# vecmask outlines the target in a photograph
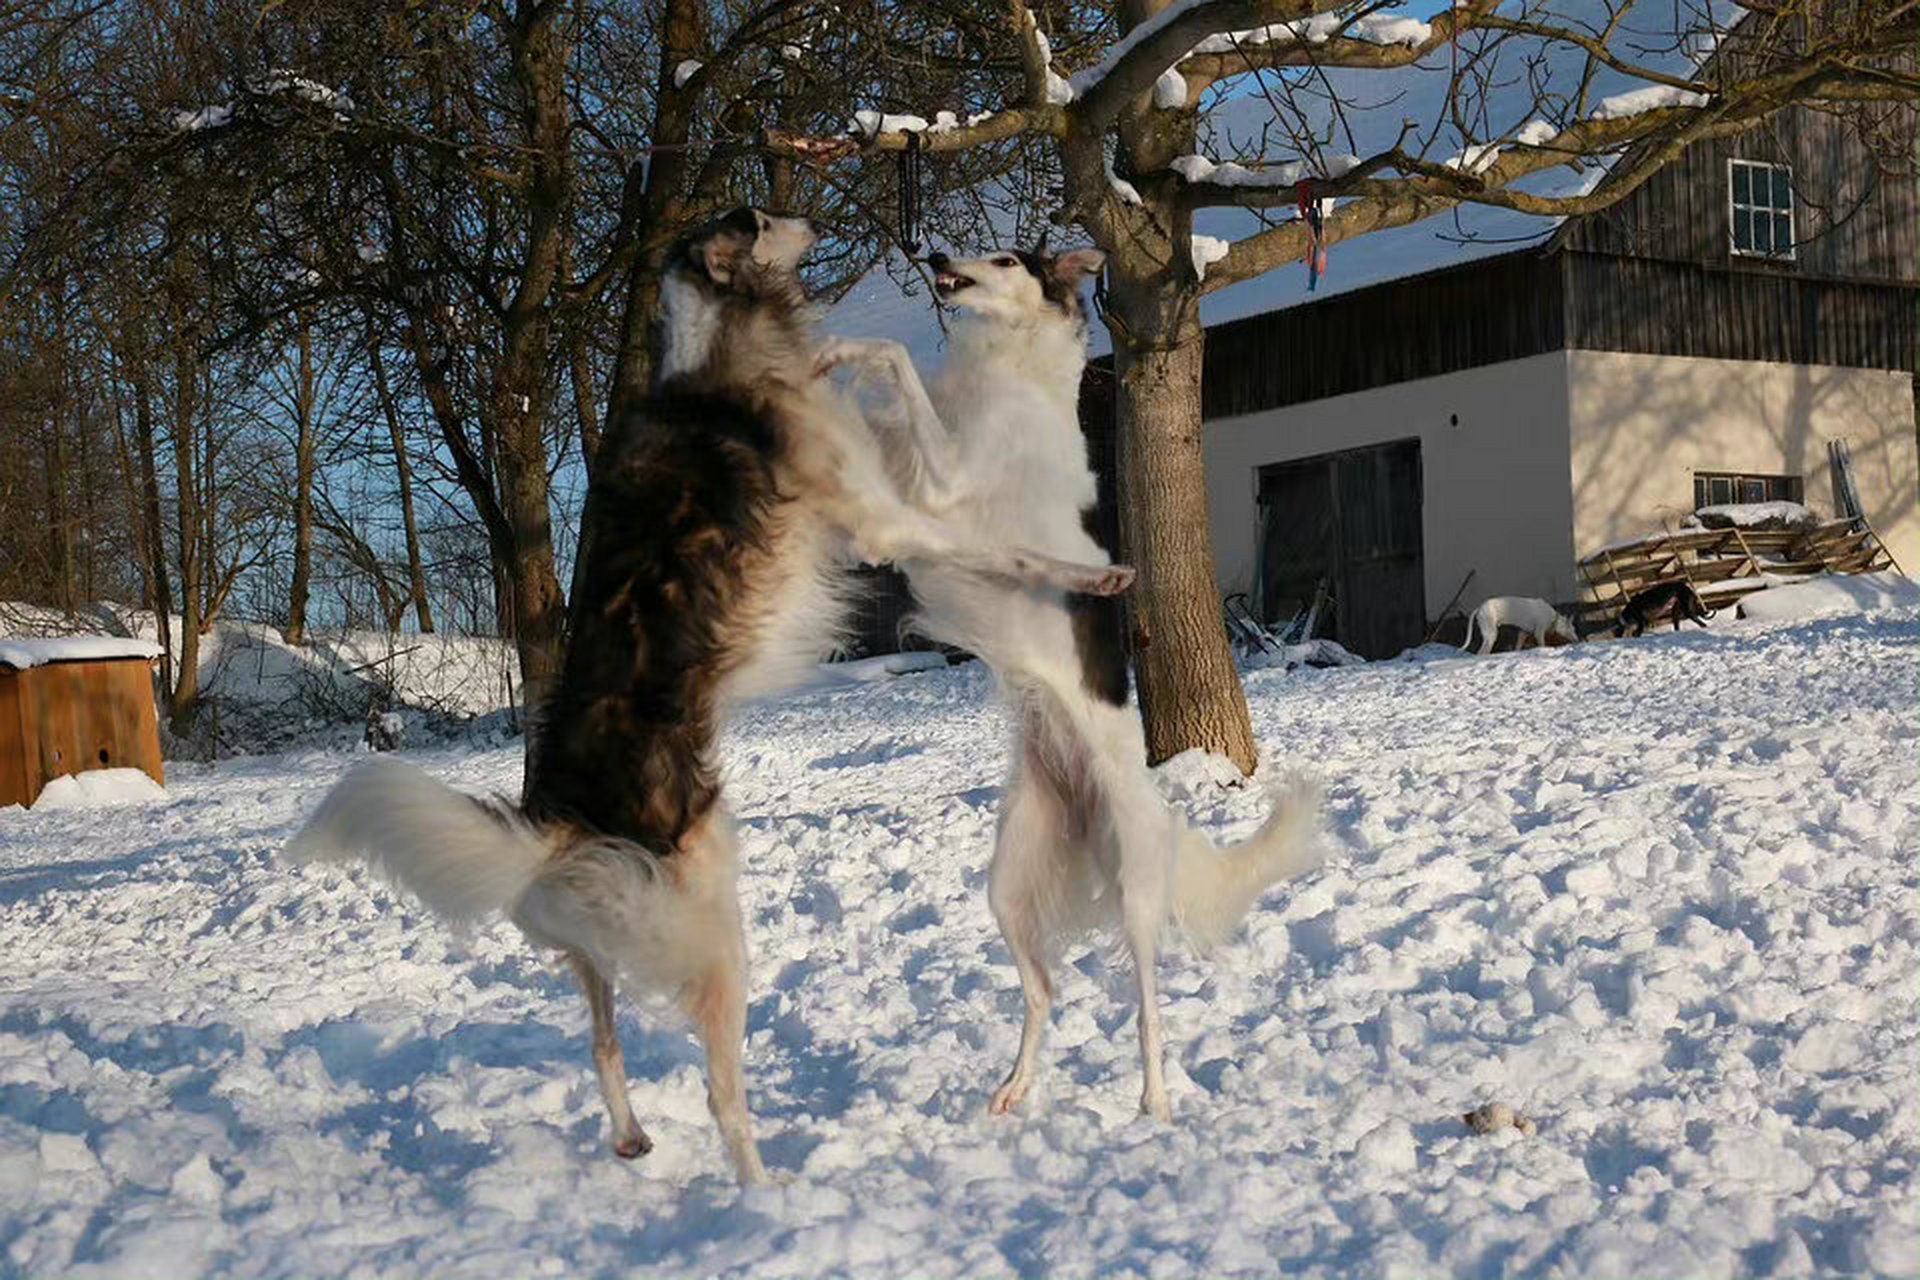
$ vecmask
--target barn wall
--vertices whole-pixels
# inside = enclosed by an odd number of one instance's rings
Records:
[[[1565,351],[1315,401],[1209,421],[1204,434],[1211,528],[1223,593],[1251,589],[1257,541],[1257,473],[1263,465],[1411,437],[1421,440],[1424,498],[1422,520],[1427,608],[1437,613],[1454,594],[1469,569],[1477,573],[1464,601],[1468,608],[1488,594],[1525,594],[1564,601],[1574,594]]]
[[[1790,108],[1745,134],[1696,142],[1616,206],[1569,222],[1560,240],[1571,249],[1722,266],[1758,274],[1777,273],[1907,282],[1920,281],[1920,178],[1910,164],[1905,175],[1886,171],[1843,119],[1802,108]],[[1796,260],[1783,263],[1731,254],[1727,163],[1735,158],[1792,165],[1794,175]],[[1910,146],[1916,113],[1896,111],[1889,130],[1904,130]]]
[[[1920,498],[1914,434],[1913,376],[1909,372],[1585,351],[1568,352],[1568,385],[1575,544],[1581,553],[1675,522],[1692,510],[1694,470],[1802,475],[1807,502],[1827,514],[1835,510],[1826,441],[1849,439],[1859,488],[1869,518],[1905,570],[1920,571]]]
[[[1920,290],[1911,285],[1881,284],[1739,270],[1726,265],[1686,263],[1571,251],[1560,256],[1566,272],[1566,345],[1579,349],[1913,371],[1920,366]]]

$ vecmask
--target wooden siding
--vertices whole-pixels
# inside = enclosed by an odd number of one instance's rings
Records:
[[[1636,257],[1570,252],[1560,255],[1565,272],[1566,340],[1572,349],[1920,371],[1920,288],[1910,285],[1864,283]]]
[[[1203,416],[1208,420],[1247,414],[1568,348],[1652,354],[1920,371],[1920,285],[1839,280],[1806,274],[1562,249],[1551,253],[1527,250],[1376,286],[1209,328],[1203,378]],[[1095,361],[1083,386],[1081,414],[1098,466],[1111,456],[1111,356]]]
[[[1909,165],[1905,176],[1885,172],[1845,120],[1804,108],[1791,108],[1744,135],[1698,141],[1613,208],[1570,221],[1556,237],[1560,245],[1577,250],[1714,265],[1757,274],[1801,274],[1875,281],[1920,282],[1920,167]],[[1735,158],[1791,165],[1794,176],[1796,257],[1786,262],[1731,254],[1727,162]],[[1910,148],[1917,113],[1908,109],[1894,127],[1905,130]]]
[[[1562,274],[1552,257],[1532,248],[1333,296],[1317,301],[1209,328],[1203,374],[1203,417],[1209,419],[1238,415],[1539,354],[1565,346]],[[1110,369],[1110,356],[1095,363]]]

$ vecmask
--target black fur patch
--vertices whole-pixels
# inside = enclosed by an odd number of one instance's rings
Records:
[[[1124,639],[1124,616],[1122,600],[1116,596],[1100,597],[1075,594],[1067,598],[1077,654],[1082,668],[1082,685],[1091,696],[1114,706],[1125,705],[1129,688],[1129,674]],[[1089,508],[1082,512],[1082,527],[1097,541],[1101,541],[1097,509]]]
[[[531,817],[567,820],[599,833],[634,841],[658,855],[669,855],[714,805],[719,785],[713,754],[715,700],[730,655],[729,632],[746,599],[744,566],[768,548],[770,519],[781,498],[776,479],[784,445],[776,427],[730,398],[694,391],[674,378],[629,412],[606,441],[593,475],[583,546],[590,547],[571,606],[571,637],[563,674],[545,707],[525,809]]]
[[[1080,294],[1079,280],[1063,278],[1053,269],[1053,259],[1042,250],[1016,250],[1012,251],[1028,272],[1041,286],[1045,300],[1065,314],[1076,319],[1084,319],[1084,310]]]

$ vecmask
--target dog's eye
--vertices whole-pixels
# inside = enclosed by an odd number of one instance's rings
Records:
[[[771,222],[765,215],[758,215],[758,226],[760,231],[765,232],[771,230]]]
[[[1004,268],[1011,268],[1019,265],[1018,259],[1008,255],[1004,255],[992,259],[994,265]]]

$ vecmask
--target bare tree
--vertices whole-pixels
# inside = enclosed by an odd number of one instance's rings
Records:
[[[1131,598],[1139,691],[1154,759],[1197,746],[1225,754],[1249,772],[1257,758],[1248,715],[1219,617],[1202,466],[1200,299],[1333,243],[1472,203],[1549,216],[1589,213],[1623,198],[1692,141],[1750,130],[1784,107],[1805,102],[1840,111],[1915,99],[1920,83],[1910,69],[1920,44],[1920,7],[1891,0],[1754,0],[1736,33],[1705,0],[1656,5],[1625,0],[1468,0],[1429,19],[1349,0],[1121,0],[1111,29],[1068,26],[1088,11],[1048,8],[1063,28],[1050,43],[1025,0],[1008,0],[1005,29],[1019,62],[1017,88],[988,73],[973,102],[1004,94],[997,108],[929,127],[926,120],[878,121],[841,138],[770,133],[770,148],[817,162],[917,148],[933,157],[1040,139],[1058,164],[1057,221],[1078,225],[1109,253],[1103,311],[1114,349],[1123,551],[1142,571]],[[1248,210],[1258,221],[1230,240],[1195,235],[1195,216],[1217,209]],[[1523,180],[1565,166],[1608,175],[1606,181],[1556,193]],[[1364,118],[1401,120],[1384,144],[1348,147]],[[1423,81],[1440,85],[1429,117],[1402,119],[1407,94]]]

